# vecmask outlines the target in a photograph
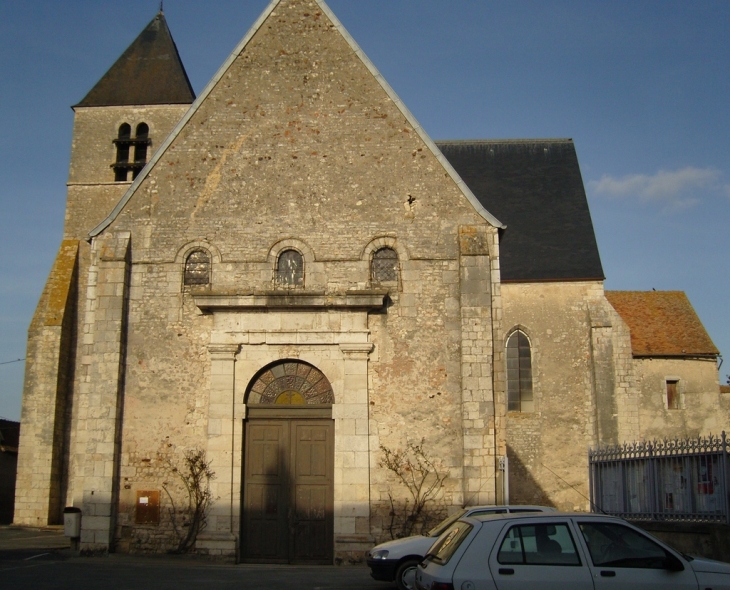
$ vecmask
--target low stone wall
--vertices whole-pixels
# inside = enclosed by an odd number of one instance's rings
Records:
[[[680,552],[699,557],[703,557],[721,561],[730,562],[730,525],[710,523],[664,522],[636,522],[632,523],[643,529]]]

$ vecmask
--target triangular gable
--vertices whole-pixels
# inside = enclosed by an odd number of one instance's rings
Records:
[[[485,209],[408,109],[323,0],[312,0],[330,20],[356,55],[374,77],[407,121],[443,167],[478,214],[495,227],[504,228],[503,224]],[[131,185],[107,218],[89,232],[89,237],[97,236],[112,223],[124,208],[150,171],[164,154],[242,52],[282,0],[273,0],[239,43],[192,105]]]

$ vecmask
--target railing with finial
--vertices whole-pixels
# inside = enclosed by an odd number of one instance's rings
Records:
[[[729,523],[730,508],[728,494],[729,467],[726,436],[724,430],[721,435],[682,439],[671,439],[637,442],[589,450],[589,478],[591,506],[594,511],[636,520],[714,522]]]

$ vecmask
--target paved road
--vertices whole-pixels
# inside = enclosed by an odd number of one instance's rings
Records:
[[[224,565],[186,557],[113,555],[93,558],[74,557],[70,553],[66,539],[56,532],[0,527],[0,588],[44,590],[58,589],[89,590],[150,590],[211,589],[322,590],[394,590],[394,585],[371,580],[367,567],[302,566]]]

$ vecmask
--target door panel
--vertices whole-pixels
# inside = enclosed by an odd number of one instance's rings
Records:
[[[262,421],[249,424],[246,433],[246,446],[247,454],[245,464],[244,489],[244,554],[246,558],[259,559],[269,561],[287,561],[288,546],[286,539],[288,528],[287,516],[288,498],[286,471],[286,462],[289,434],[287,424],[274,421]]]
[[[333,563],[333,511],[334,427],[331,419],[284,419],[250,420],[246,428],[243,515],[244,538],[243,559],[249,561],[264,561]]]

